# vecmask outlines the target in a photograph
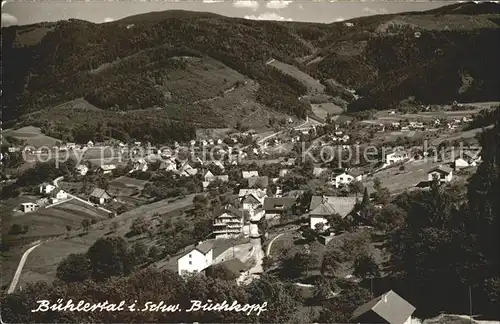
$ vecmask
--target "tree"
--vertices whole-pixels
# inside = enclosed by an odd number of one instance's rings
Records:
[[[92,278],[98,281],[101,281],[110,277],[128,275],[133,269],[133,258],[130,253],[126,241],[121,237],[111,236],[98,239],[88,250],[87,255],[90,260],[92,267]]]
[[[363,197],[361,204],[361,208],[368,206],[371,203],[368,192],[368,190],[365,186],[364,190]]]
[[[133,220],[130,230],[134,235],[139,235],[145,233],[148,229],[148,224],[147,224],[144,216],[140,216]]]
[[[134,263],[135,265],[139,265],[145,262],[147,259],[148,248],[144,243],[140,242],[136,242],[131,246],[130,251],[132,258],[133,256]]]
[[[19,224],[13,224],[10,229],[9,232],[9,234],[14,235],[22,234],[23,232],[23,227]]]
[[[111,225],[111,230],[113,233],[117,233],[116,232],[119,226],[118,222],[114,221],[116,222],[112,222]]]
[[[380,276],[380,270],[378,265],[375,261],[371,255],[364,254],[356,258],[353,265],[353,273],[356,277],[364,279],[369,278],[376,278]]]
[[[85,219],[83,220],[82,220],[81,224],[85,233],[88,233],[90,229],[91,225],[91,223],[89,219]]]
[[[350,183],[349,184],[349,191],[355,194],[356,198],[358,195],[358,194],[362,193],[364,189],[366,190],[361,182],[357,180],[355,180]]]
[[[351,282],[342,280],[338,280],[336,284],[342,292],[335,298],[335,302],[327,301],[324,302],[317,321],[323,323],[346,323],[351,322],[351,317],[356,308],[372,299],[373,297],[369,291]]]
[[[81,253],[79,254],[71,254],[62,261],[58,265],[56,273],[56,277],[61,280],[67,282],[80,282],[90,278],[92,273],[92,270],[90,261],[86,254]]]

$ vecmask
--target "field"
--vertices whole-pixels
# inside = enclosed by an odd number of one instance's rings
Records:
[[[324,103],[322,104],[311,104],[311,107],[314,114],[318,117],[324,120],[327,116],[327,114],[336,115],[341,114],[345,111],[342,108],[332,103]]]
[[[48,136],[44,135],[39,128],[31,126],[20,128],[15,130],[13,129],[8,129],[3,131],[3,136],[10,136],[20,140],[24,140],[27,146],[39,147],[43,147],[43,146],[51,148],[55,146],[59,143],[61,143],[61,141],[55,138]]]
[[[79,201],[75,199],[72,199],[63,203],[47,208],[41,208],[32,213],[20,214],[14,215],[11,222],[29,226],[29,231],[22,236],[29,237],[43,238],[45,236],[61,235],[67,233],[66,226],[70,226],[74,229],[80,228],[82,220],[86,219],[100,221],[108,218],[107,213],[92,206]]]
[[[143,190],[145,185],[147,181],[131,178],[124,176],[115,179],[109,183],[108,191],[114,196],[118,196],[122,197],[133,196],[139,193]]]
[[[413,188],[419,183],[427,180],[427,173],[435,167],[443,163],[431,161],[415,160],[405,164],[405,171],[399,171],[399,166],[391,167],[375,173],[372,178],[380,178],[383,187],[387,187],[392,194],[399,193],[405,190]],[[373,192],[373,180],[369,180],[364,183],[365,187],[367,187],[369,192]]]
[[[325,90],[325,86],[323,85],[317,80],[313,78],[309,75],[301,71],[296,67],[279,61],[274,59],[273,59],[267,63],[267,64],[292,77],[304,84],[308,88],[310,92],[315,93],[323,93]]]
[[[133,220],[140,216],[151,217],[155,214],[167,214],[176,210],[187,208],[192,205],[193,194],[181,199],[171,202],[165,199],[151,204],[141,206],[133,210],[124,213],[112,219],[105,219],[98,223],[92,226],[88,234],[82,235],[82,231],[76,231],[67,238],[62,238],[46,242],[33,251],[26,262],[25,267],[19,281],[19,285],[24,285],[28,282],[40,280],[53,280],[55,277],[57,266],[65,257],[72,253],[84,253],[98,239],[106,235],[111,234],[111,224],[116,222],[117,228],[114,235],[124,236],[128,233]]]

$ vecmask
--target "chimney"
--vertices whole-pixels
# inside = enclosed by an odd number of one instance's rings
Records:
[[[322,202],[325,203],[327,202],[327,199],[325,195],[323,195],[322,198]]]
[[[384,303],[387,303],[387,294],[384,294],[383,299]]]

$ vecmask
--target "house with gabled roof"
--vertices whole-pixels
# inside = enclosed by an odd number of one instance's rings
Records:
[[[369,323],[371,324],[376,323],[399,324],[412,324],[412,316],[416,308],[392,290],[391,290],[377,297],[358,307],[352,314],[351,320],[356,323]]]
[[[315,229],[317,224],[321,223],[324,224],[324,229],[330,228],[330,224],[328,224],[328,218],[333,215],[336,214],[343,218],[347,217],[354,209],[357,199],[356,197],[344,197],[322,196],[313,196],[310,203],[309,209],[309,213],[310,225],[311,229]]]
[[[202,271],[213,264],[213,244],[208,242],[202,243],[201,241],[199,244],[178,259],[177,261],[178,275],[185,275],[189,273],[198,273]]]
[[[263,191],[257,190],[255,190],[245,195],[242,199],[242,205],[244,210],[254,210],[259,206],[263,204],[265,197],[267,197],[267,194]]]
[[[89,198],[89,202],[90,201],[97,204],[104,204],[110,201],[111,201],[112,197],[111,196],[106,190],[99,188],[95,188],[91,194]]]
[[[441,182],[439,183],[447,182],[451,181],[453,177],[453,169],[445,165],[441,165],[437,167],[428,172],[428,181],[434,181],[432,180],[437,179]]]
[[[297,203],[297,198],[291,197],[264,197],[263,210],[265,211],[265,215],[266,219],[270,219],[281,218],[287,211],[292,209],[292,207]]]

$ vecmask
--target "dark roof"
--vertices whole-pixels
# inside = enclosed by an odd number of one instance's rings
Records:
[[[213,244],[209,242],[205,242],[200,244],[196,246],[195,246],[193,250],[197,250],[202,253],[205,254],[206,254],[211,250],[213,249]]]
[[[337,213],[342,217],[344,217],[351,213],[356,203],[357,197],[342,197],[324,196],[326,197],[320,196],[313,196],[311,200],[309,210],[311,214],[321,205],[325,202],[332,206],[336,213]]]
[[[245,196],[243,200],[243,203],[247,202],[248,203],[260,203],[260,202],[253,194],[249,194]]]
[[[429,173],[438,172],[448,174],[452,172],[452,169],[450,167],[446,166],[439,166],[429,171]]]
[[[249,187],[254,187],[258,186],[266,188],[268,186],[269,180],[267,176],[261,176],[257,177],[253,177],[247,178]]]
[[[249,216],[248,211],[241,209],[239,209],[231,205],[227,205],[214,211],[213,217],[215,218],[219,217],[225,213],[226,213],[235,217],[236,218],[241,218],[243,214],[245,217]]]
[[[90,196],[93,197],[98,198],[105,197],[106,199],[106,196],[110,198],[111,197],[107,192],[106,190],[99,188],[95,188],[91,194]]]
[[[239,277],[241,273],[248,270],[248,266],[239,259],[238,258],[234,258],[215,264],[212,265],[208,268],[212,268],[216,266],[221,266],[228,270],[229,271],[237,277]]]
[[[481,154],[480,150],[474,151],[468,150],[463,153],[463,155],[464,155],[469,158],[472,159],[476,159],[480,157],[480,152]]]
[[[391,289],[390,291],[367,302],[356,309],[352,315],[352,319],[357,319],[371,310],[390,324],[402,324],[412,315],[416,308],[393,291]]]
[[[264,200],[263,208],[266,212],[273,211],[280,211],[285,210],[292,207],[296,201],[297,199],[293,197],[266,197]]]

